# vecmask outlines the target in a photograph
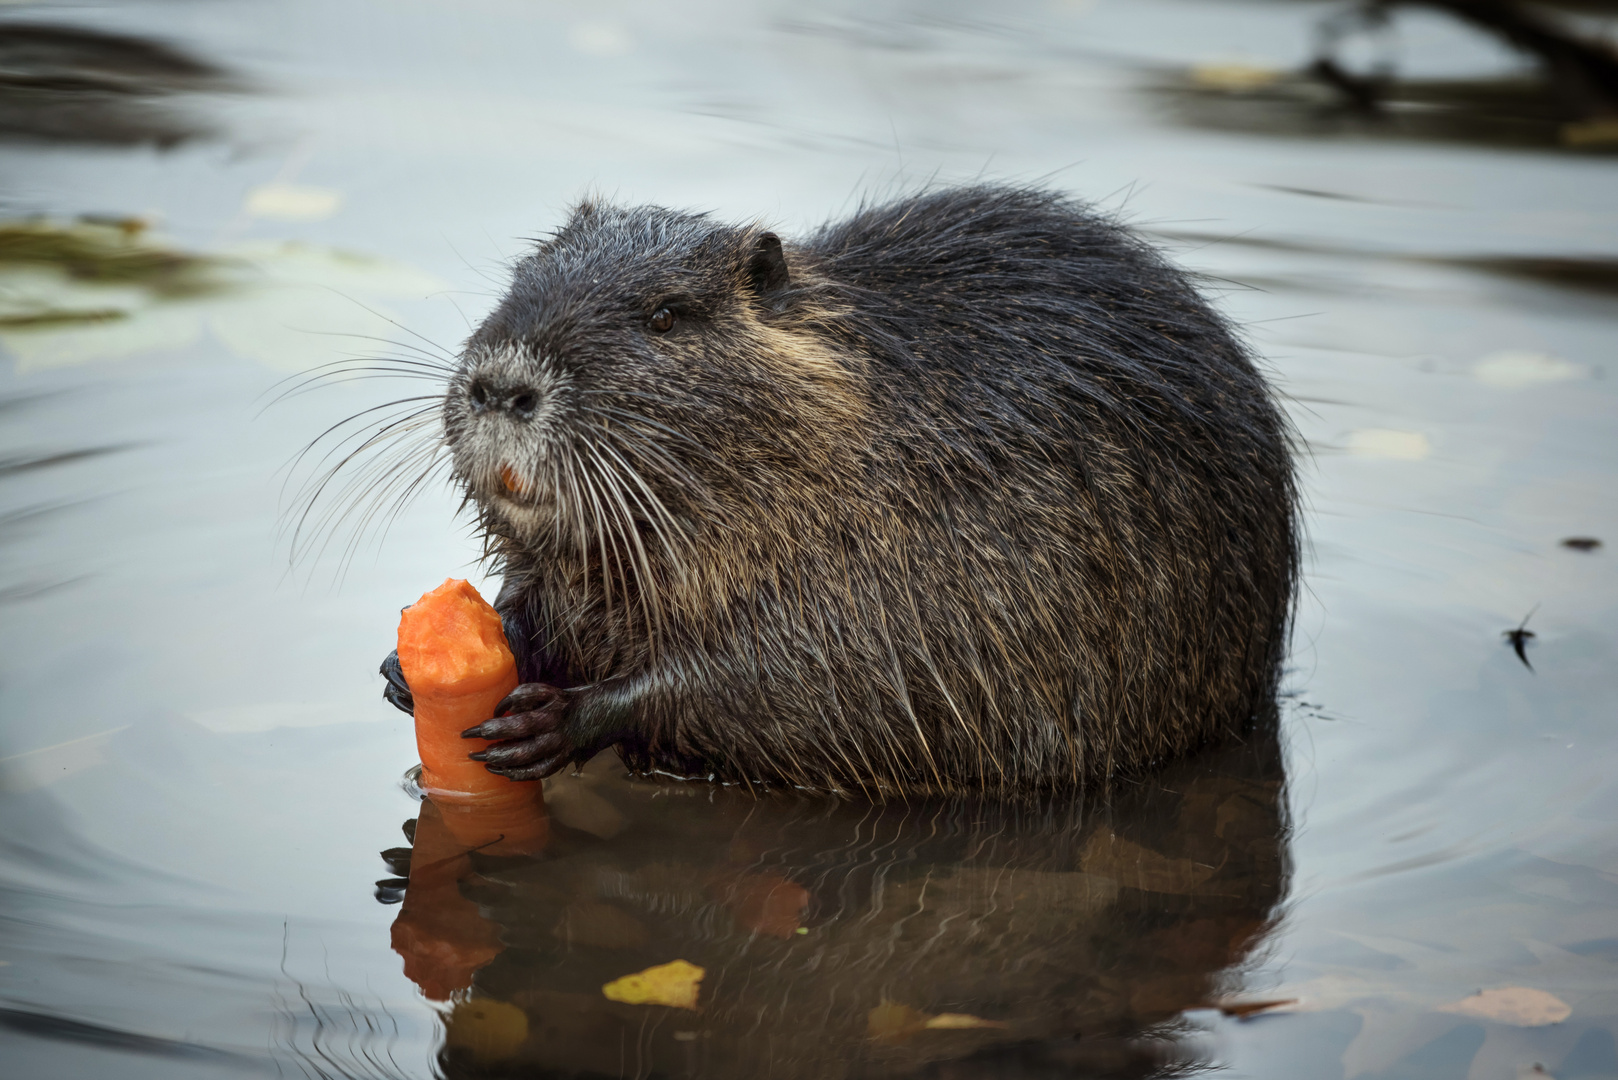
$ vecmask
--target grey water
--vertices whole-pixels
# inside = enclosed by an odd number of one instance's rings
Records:
[[[558,1076],[999,1077],[1147,1076],[1206,1071],[1251,1078],[1618,1078],[1618,138],[1609,121],[1558,118],[1530,63],[1480,31],[1419,5],[1341,46],[1346,64],[1395,64],[1401,88],[1378,114],[1357,113],[1302,73],[1336,5],[1274,0],[1044,0],[845,3],[135,0],[5,6],[0,23],[0,1075],[33,1078]],[[409,721],[383,703],[377,670],[403,605],[452,574],[493,590],[452,492],[429,485],[406,507],[292,528],[312,464],[298,450],[350,413],[433,389],[423,381],[349,378],[283,397],[284,379],[345,358],[451,356],[525,246],[589,192],[805,229],[882,194],[979,177],[1045,183],[1120,214],[1186,265],[1262,356],[1299,433],[1308,540],[1306,576],[1279,713],[1245,744],[1192,757],[1101,802],[865,804],[630,779],[609,755],[547,784],[543,842],[520,854],[485,851],[399,783],[416,760]],[[698,1010],[608,1000],[608,982],[679,958],[704,969]],[[1609,4],[1554,9],[1583,33],[1611,29]]]

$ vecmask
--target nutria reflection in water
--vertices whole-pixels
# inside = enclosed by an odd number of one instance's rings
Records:
[[[876,804],[750,793],[712,785],[634,780],[605,756],[582,774],[548,781],[548,838],[543,851],[523,858],[466,852],[430,802],[414,827],[415,855],[459,880],[416,889],[417,864],[393,940],[428,996],[453,1000],[440,1065],[447,1076],[737,1076],[1002,1075],[1016,1058],[1018,1075],[1146,1073],[1184,1053],[1165,1035],[1183,1010],[1207,1005],[1235,988],[1227,971],[1251,955],[1271,925],[1288,877],[1281,757],[1273,718],[1248,741],[1195,755],[1102,800],[1000,802],[962,798]],[[698,1010],[610,1002],[601,987],[616,978],[677,959],[703,967]]]

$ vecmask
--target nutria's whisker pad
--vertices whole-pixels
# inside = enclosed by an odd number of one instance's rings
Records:
[[[587,202],[514,268],[511,289],[469,340],[440,405],[444,446],[505,582],[498,600],[526,682],[570,687],[562,729],[576,762],[611,744],[636,768],[837,790],[1026,789],[1096,782],[1240,731],[1272,698],[1288,629],[1298,554],[1289,431],[1249,353],[1177,269],[1124,227],[1059,194],[982,185],[929,192],[862,209],[798,242],[697,214]]]

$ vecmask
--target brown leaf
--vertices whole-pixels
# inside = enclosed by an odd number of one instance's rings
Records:
[[[803,886],[777,874],[743,874],[717,880],[710,891],[718,900],[729,908],[740,925],[753,932],[789,940],[799,930],[802,913],[810,904],[811,896]]]
[[[1215,1002],[1214,1006],[1225,1016],[1243,1019],[1270,1010],[1298,1004],[1298,998],[1255,1000],[1241,1000],[1227,999]]]

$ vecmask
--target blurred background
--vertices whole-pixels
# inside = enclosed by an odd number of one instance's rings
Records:
[[[558,3],[535,0],[129,0],[0,5],[0,1054],[15,1077],[566,1075],[795,1075],[784,1033],[827,1030],[809,1075],[1089,1076],[1219,1068],[1239,1077],[1618,1077],[1618,574],[1618,387],[1618,3],[1174,0]],[[449,573],[483,582],[476,546],[449,490],[428,486],[400,511],[342,496],[300,520],[300,496],[324,459],[297,455],[333,423],[433,385],[364,377],[281,382],[335,361],[451,355],[502,288],[507,265],[589,192],[806,230],[868,198],[976,178],[1047,184],[1122,217],[1186,265],[1262,356],[1300,434],[1310,551],[1277,742],[1283,765],[1212,763],[1163,797],[1225,859],[1174,850],[1161,801],[996,831],[1047,838],[998,857],[997,872],[1031,874],[1019,909],[1050,917],[1019,929],[946,1001],[892,981],[827,985],[790,949],[868,948],[881,898],[921,873],[967,882],[970,857],[921,844],[940,818],[806,826],[803,807],[764,809],[770,840],[740,844],[735,807],[718,796],[671,817],[608,766],[559,785],[551,864],[471,866],[450,890],[501,958],[455,987],[405,977],[395,923],[418,809],[398,780],[416,759],[407,721],[381,702],[377,668],[400,608]],[[674,958],[659,934],[710,969],[711,1011],[692,1021],[598,1002],[601,978]],[[738,895],[773,874],[806,890],[783,943]],[[537,898],[535,881],[592,859],[591,911],[619,931],[580,935],[578,896]],[[826,906],[791,838],[803,835],[866,899]],[[1042,948],[1090,980],[994,989]],[[1099,821],[1135,845],[1125,870],[1106,870],[1088,839]],[[1250,812],[1188,810],[1235,784],[1266,792]],[[918,1015],[979,1017],[974,1030],[880,1019],[895,1000]],[[737,1020],[738,986],[772,988],[775,1012]],[[689,866],[700,888],[646,873],[653,856]],[[526,937],[521,912],[553,900],[564,913]],[[980,911],[917,947],[948,959],[960,932]],[[1096,927],[1082,955],[1054,944],[1084,919]],[[852,1012],[794,1013],[796,990]],[[752,867],[717,893],[711,863]],[[1179,986],[1143,971],[1173,961]]]

